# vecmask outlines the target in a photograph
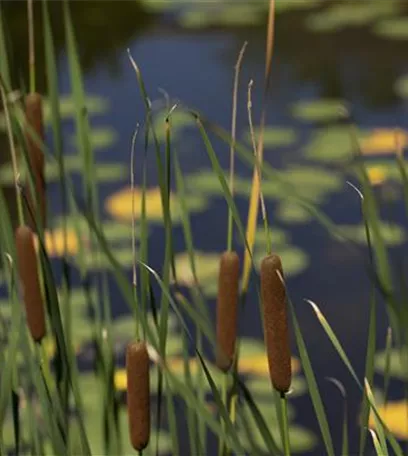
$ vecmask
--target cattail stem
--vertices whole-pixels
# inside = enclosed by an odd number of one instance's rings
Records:
[[[25,110],[27,126],[26,139],[28,157],[28,161],[33,177],[33,190],[30,189],[28,193],[28,202],[33,214],[39,213],[43,230],[46,224],[46,197],[45,174],[45,165],[44,154],[42,148],[42,144],[44,140],[43,114],[42,111],[42,98],[40,94],[36,93],[32,93],[26,96],[25,103]],[[35,214],[32,221],[33,226],[36,226],[36,218]]]
[[[146,342],[133,342],[128,345],[126,355],[127,383],[127,400],[130,440],[135,450],[141,451],[148,445],[150,434],[150,391],[149,368],[149,359]]]
[[[22,287],[23,297],[25,305],[28,325],[31,335],[36,342],[40,342],[44,336],[46,328],[45,323],[45,317],[44,308],[39,279],[37,258],[36,256],[33,233],[29,227],[25,225],[21,225],[17,229],[15,234],[19,275]]]
[[[219,273],[216,323],[217,347],[216,364],[218,368],[225,372],[230,368],[234,358],[237,333],[237,315],[238,299],[239,277],[239,267],[240,265],[239,258],[236,252],[232,252],[226,251],[221,255]]]
[[[284,454],[286,456],[290,456],[290,441],[289,434],[288,417],[287,398],[285,393],[281,393],[282,414],[283,416],[283,437],[282,435]]]
[[[286,296],[286,291],[283,279],[283,272],[280,256],[272,254],[265,257],[262,262],[260,274],[261,278],[261,292],[263,305],[264,327],[264,334],[267,351],[270,376],[274,388],[281,393],[285,393],[289,390],[291,382],[291,357],[289,339]]]

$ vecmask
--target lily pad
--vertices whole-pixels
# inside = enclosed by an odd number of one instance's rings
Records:
[[[277,246],[273,249],[274,253],[278,254],[281,258],[285,277],[288,277],[299,274],[306,270],[309,265],[309,258],[307,254],[301,249],[291,245],[286,246]],[[257,270],[259,270],[261,261],[265,257],[266,253],[266,249],[259,250],[258,247],[254,252],[254,259],[255,265]]]
[[[132,211],[134,206],[134,213],[135,219],[140,219],[142,211],[142,200],[143,190],[136,187],[133,191],[127,187],[107,198],[105,205],[107,212],[114,218],[124,222],[131,222],[132,218]],[[163,219],[163,213],[160,189],[157,187],[145,190],[146,206],[146,216],[149,222],[161,222]],[[207,205],[207,201],[205,197],[196,194],[186,195],[186,205],[189,211],[194,212],[202,211]],[[180,221],[181,217],[181,208],[178,200],[175,194],[170,193],[170,206],[172,222]]]
[[[339,4],[335,4],[320,12],[311,15],[306,19],[306,24],[309,29],[315,32],[322,32],[337,31],[347,27],[357,27],[370,24],[378,19],[398,12],[399,6],[397,1],[393,1],[385,2],[381,0],[368,0],[362,3],[360,2],[350,2]]]
[[[289,429],[289,434],[291,449],[292,452],[307,452],[314,448],[317,443],[317,438],[311,431],[290,422]],[[268,423],[272,436],[279,446],[281,440],[279,430],[275,409],[264,403],[260,403],[258,406],[266,423]],[[260,450],[266,452],[268,450],[258,426],[249,409],[248,405],[243,405],[245,415],[247,418],[252,441],[258,446]],[[249,451],[251,448],[251,443],[245,431],[240,427],[239,432],[242,437],[245,448]]]
[[[85,104],[89,115],[105,114],[109,108],[109,103],[107,99],[96,95],[92,95],[88,94],[85,100]],[[74,97],[69,95],[59,95],[59,101],[60,115],[62,120],[73,118],[75,115],[75,104]],[[43,120],[46,125],[51,125],[51,104],[49,100],[45,98],[43,101]],[[3,111],[0,115],[0,130],[4,130],[6,127],[5,117]],[[24,116],[20,115],[22,122]]]
[[[395,17],[397,18],[387,19],[380,22],[372,29],[375,34],[388,39],[399,40],[408,40],[408,17]]]
[[[377,410],[381,418],[388,429],[394,436],[401,440],[408,440],[408,401],[403,399],[404,400],[390,401],[381,405],[377,405]],[[369,427],[375,429],[376,427],[376,419],[373,413],[371,411],[369,421]]]
[[[395,156],[398,144],[404,149],[408,144],[408,134],[406,131],[382,128],[376,128],[367,133],[367,134],[362,140],[360,145],[362,154],[367,156],[382,155],[390,155]]]
[[[295,130],[291,128],[283,127],[277,127],[267,126],[264,130],[264,144],[265,148],[282,147],[293,145],[297,140],[297,135]],[[256,144],[258,143],[260,132],[260,128],[254,128],[254,132]],[[249,129],[245,134],[245,140],[251,144],[252,144],[251,136]]]
[[[91,128],[90,137],[91,146],[95,149],[107,148],[112,146],[116,141],[117,143],[118,136],[117,132],[113,129],[109,127],[99,128]],[[77,142],[77,138],[75,134],[74,136],[72,136],[70,141],[73,146],[76,146]]]
[[[350,128],[343,126],[337,126],[318,130],[312,137],[312,139],[304,149],[304,153],[306,157],[316,160],[331,163],[342,162],[352,157],[353,146]]]
[[[268,376],[268,378],[250,378],[245,381],[246,385],[253,396],[258,397],[264,397],[269,399],[273,392],[273,388],[270,380]],[[306,382],[304,378],[300,376],[294,376],[291,383],[290,394],[288,395],[289,399],[303,395],[307,392],[307,386]]]
[[[216,252],[209,253],[196,251],[194,257],[198,283],[200,284],[212,281],[217,280],[219,268],[220,253]],[[190,265],[189,256],[187,252],[181,253],[175,255],[175,264],[178,283],[185,286],[191,286],[195,285],[193,272]]]
[[[247,26],[252,26],[260,21],[262,17],[262,8],[256,8],[254,5],[230,3],[221,6],[215,3],[213,8],[195,8],[180,14],[179,21],[182,26],[188,28],[203,28],[211,26],[228,26],[232,27]]]
[[[188,113],[181,110],[175,110],[170,117],[170,133],[171,141],[177,141],[182,133],[184,129],[195,125],[192,115]],[[167,111],[162,110],[155,116],[153,125],[155,130],[156,138],[163,143],[166,139],[166,121]]]
[[[395,90],[397,94],[403,98],[408,98],[408,75],[407,75],[400,77],[395,83]]]
[[[403,244],[406,240],[406,232],[404,228],[398,225],[391,223],[385,222],[381,222],[380,227],[380,231],[385,243],[389,246],[394,247]],[[346,238],[348,238],[353,241],[364,245],[367,243],[365,227],[362,223],[359,225],[338,225],[338,228]]]
[[[408,380],[408,349],[391,349],[390,354],[390,359],[389,372],[390,376],[404,381]],[[386,373],[385,372],[386,366],[386,354],[385,350],[376,354],[375,359],[375,366],[376,370],[382,374]]]
[[[283,222],[290,224],[306,223],[312,221],[312,215],[305,209],[301,206],[295,203],[287,202],[283,202],[279,204],[279,205],[274,215]]]
[[[322,0],[276,0],[275,5],[276,13],[289,12],[289,11],[310,9],[318,6],[324,1]]]
[[[128,169],[126,165],[119,163],[111,163],[106,162],[102,163],[96,163],[94,172],[98,183],[115,182],[128,176]],[[66,155],[64,158],[64,168],[65,172],[70,174],[83,172],[83,159],[78,155]],[[55,182],[60,180],[60,173],[58,163],[54,162],[46,162],[45,176],[47,183]],[[9,185],[15,181],[11,164],[6,164],[0,167],[0,181],[2,184]],[[20,176],[21,180],[25,180],[27,177],[27,172],[24,166],[21,166],[20,171]]]
[[[321,100],[301,101],[292,106],[291,111],[294,117],[301,120],[315,122],[328,122],[344,118],[344,111],[345,105],[341,100],[333,99],[319,99]]]

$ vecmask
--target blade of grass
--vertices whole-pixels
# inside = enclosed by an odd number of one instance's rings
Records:
[[[294,331],[302,366],[304,371],[310,395],[315,412],[328,456],[335,456],[335,454],[327,418],[314,373],[307,350],[301,331],[291,300],[288,299],[289,306],[294,326]]]

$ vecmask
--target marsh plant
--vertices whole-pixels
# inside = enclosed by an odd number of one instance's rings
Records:
[[[324,331],[361,392],[360,442],[349,442],[347,406],[343,417],[341,448],[334,448],[331,429],[307,347],[285,277],[291,266],[278,247],[284,236],[268,222],[273,216],[264,200],[270,190],[297,209],[290,216],[295,219],[313,217],[338,238],[347,237],[287,176],[264,161],[264,143],[283,140],[267,132],[266,103],[269,94],[274,45],[275,1],[270,0],[267,23],[264,91],[259,127],[252,126],[252,81],[248,87],[249,146],[235,138],[240,66],[245,54],[244,44],[235,68],[230,131],[212,123],[204,115],[181,104],[172,105],[167,97],[164,117],[157,116],[136,60],[128,53],[145,111],[131,141],[130,166],[130,218],[123,212],[123,203],[111,199],[108,210],[118,215],[119,222],[106,221],[100,211],[98,190],[100,181],[89,120],[92,104],[85,93],[69,2],[64,0],[61,5],[69,66],[78,152],[75,168],[65,152],[62,101],[59,93],[54,42],[47,0],[41,2],[42,38],[47,80],[46,94],[37,93],[33,3],[28,0],[29,51],[29,88],[12,86],[9,63],[13,50],[2,15],[0,25],[0,82],[2,103],[2,131],[8,140],[14,196],[10,207],[2,190],[0,194],[0,235],[2,286],[6,296],[0,307],[0,454],[208,454],[288,455],[320,448],[320,454],[347,454],[358,446],[361,456],[370,447],[379,455],[405,453],[379,410],[373,384],[376,343],[376,308],[380,303],[386,306],[391,326],[384,355],[385,379],[389,377],[393,342],[401,357],[406,353],[408,316],[404,299],[395,292],[396,279],[390,264],[376,200],[349,114],[339,103],[297,110],[297,116],[312,111],[312,116],[337,116],[353,142],[354,166],[364,222],[362,235],[369,248],[369,269],[373,286],[364,377],[357,375],[331,326],[315,302],[308,300]],[[211,175],[225,203],[228,229],[224,253],[212,255],[196,251],[190,213],[205,206],[197,195],[190,195],[191,182],[182,170],[182,161],[173,142],[177,115],[193,126],[201,139],[211,165]],[[292,398],[307,393],[310,397],[321,436],[294,423]],[[259,312],[263,324],[264,342],[244,338],[238,316],[249,304],[252,312]],[[164,248],[160,269],[151,267],[149,231],[156,218],[163,223]],[[210,137],[223,141],[230,148],[230,170],[223,169]],[[46,184],[52,177],[57,183],[62,214],[52,213]],[[236,156],[253,170],[252,184],[242,183],[234,168]],[[408,184],[403,150],[396,133],[397,165],[407,196]],[[158,187],[154,190],[148,186],[146,162],[150,152],[154,154]],[[236,195],[249,190],[248,216],[245,224],[236,204]],[[181,257],[174,247],[175,223],[181,228],[187,252]],[[122,317],[114,313],[117,302],[126,303],[129,311]],[[209,296],[216,298],[215,320],[208,308]],[[45,103],[52,136],[45,135]],[[72,170],[81,171],[81,187],[72,178]],[[52,229],[52,221],[59,219],[59,238]],[[201,258],[206,258],[210,267],[203,266]],[[381,399],[386,402],[387,386]],[[200,177],[191,180],[200,186]],[[333,380],[341,390],[341,380]]]

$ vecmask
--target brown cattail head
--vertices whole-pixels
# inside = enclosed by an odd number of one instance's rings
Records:
[[[286,290],[283,281],[283,272],[280,256],[272,254],[267,256],[262,260],[260,273],[261,283],[261,293],[263,305],[264,327],[264,334],[268,357],[269,370],[272,383],[275,389],[283,394],[289,390],[291,382],[291,359],[287,313]]]
[[[138,451],[142,450],[148,445],[150,434],[150,391],[149,368],[149,358],[147,348],[145,342],[133,342],[128,345],[126,355],[127,383],[127,401],[130,437],[133,448]]]
[[[230,367],[234,359],[237,331],[237,312],[238,302],[240,261],[236,252],[226,251],[221,255],[219,272],[217,304],[216,311],[216,324],[217,346],[216,363],[217,367],[223,371],[227,371]]]
[[[24,303],[25,303],[28,327],[34,340],[38,343],[44,337],[46,329],[45,322],[45,317],[43,301],[39,280],[37,260],[34,242],[34,234],[28,226],[22,225],[17,228],[15,235],[19,276],[21,283]]]
[[[35,192],[34,196],[29,189],[27,194],[28,202],[30,206],[30,213],[33,212],[34,218],[30,217],[30,221],[33,227],[35,226],[36,216],[36,211],[39,211],[40,219],[45,229],[46,217],[46,195],[45,172],[45,165],[44,154],[42,150],[41,145],[38,141],[44,142],[43,112],[42,111],[42,98],[40,94],[36,93],[30,93],[25,100],[25,110],[27,126],[26,136],[27,150],[30,167],[33,175]],[[37,200],[37,206],[35,203]]]

